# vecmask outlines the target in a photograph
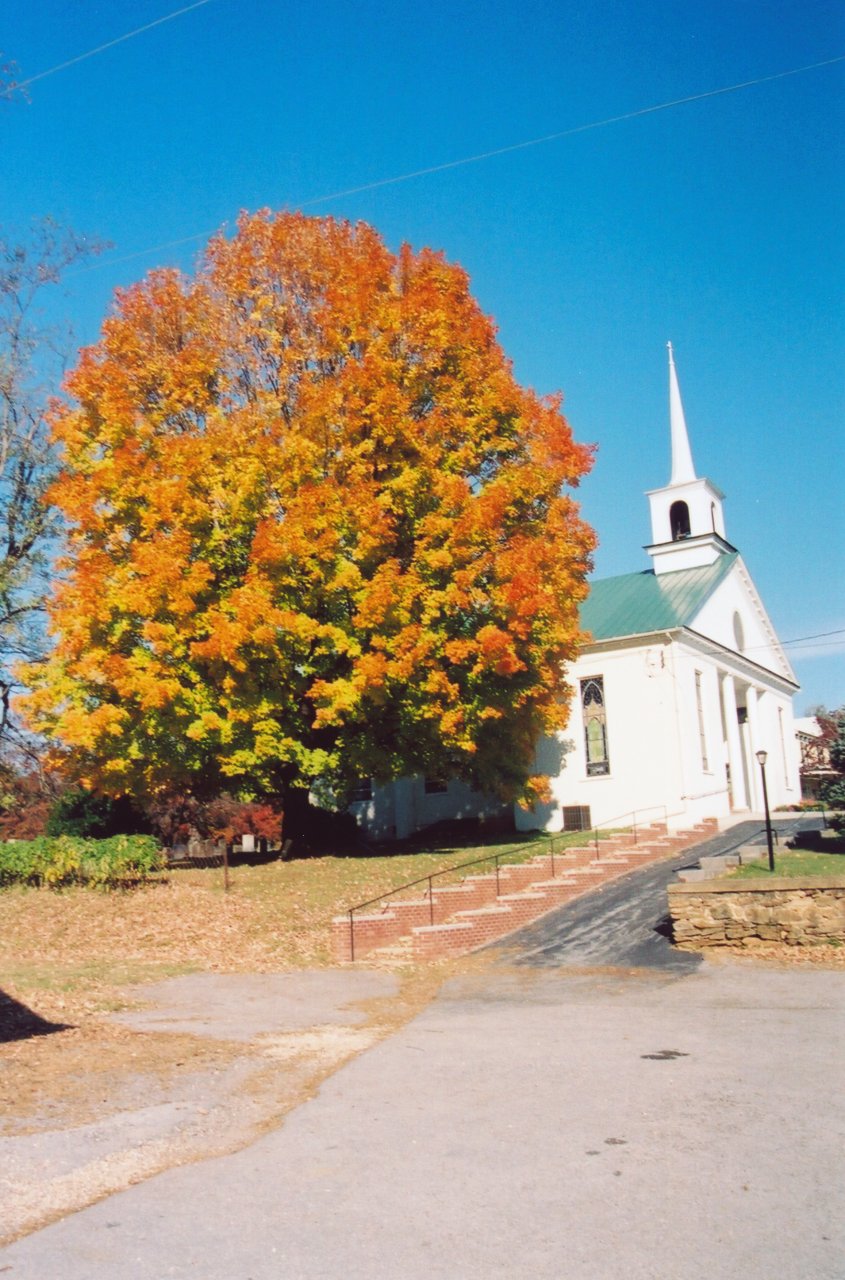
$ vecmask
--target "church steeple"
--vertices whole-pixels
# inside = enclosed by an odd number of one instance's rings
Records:
[[[726,540],[722,504],[724,495],[711,481],[696,477],[672,347],[668,342],[669,376],[669,404],[671,451],[671,474],[668,486],[648,492],[651,513],[652,544],[646,548],[653,561],[654,572],[658,574],[710,564],[720,555],[734,550]]]
[[[668,341],[669,375],[670,425],[671,433],[671,470],[670,485],[685,483],[696,479],[673,353],[672,343]]]

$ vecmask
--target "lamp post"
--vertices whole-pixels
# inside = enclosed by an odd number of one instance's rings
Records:
[[[772,830],[770,816],[765,767],[768,753],[764,750],[758,750],[755,755],[760,766],[765,813],[769,871],[774,873],[775,867]]]

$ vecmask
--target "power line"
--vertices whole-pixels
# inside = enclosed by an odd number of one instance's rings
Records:
[[[535,138],[409,172],[348,188],[300,202],[297,207],[302,209],[409,181],[561,140],[582,133],[635,119],[655,113],[834,65],[845,61],[845,53],[832,58],[730,85],[652,105],[629,112],[590,122]],[[121,264],[141,257],[179,247],[207,238],[220,228],[214,229],[166,242],[114,258],[101,258],[79,270],[88,271],[101,267]],[[205,4],[209,0],[198,0]]]
[[[845,640],[837,640],[824,643],[813,642],[809,642],[805,644],[793,644],[789,646],[791,652],[798,651],[802,653],[796,653],[796,657],[802,656],[802,654],[811,651],[822,653],[827,653],[841,649],[845,649]]]
[[[195,0],[195,2],[161,17],[151,22],[96,47],[44,71],[36,74],[23,81],[17,81],[9,88],[16,89],[25,89],[33,84],[116,46],[150,30],[211,2],[211,0]]]
[[[634,119],[694,102],[737,91],[845,61],[845,53],[834,58],[727,86],[653,105],[618,115],[572,127],[567,129],[467,157],[343,190],[304,202],[300,207],[305,207],[395,184],[552,142],[581,133]]]
[[[781,642],[784,647],[833,636],[845,635],[845,628],[841,629],[799,637],[792,640]]]
[[[778,639],[778,643],[781,649],[798,648],[818,649],[826,651],[830,649],[845,646],[845,640],[833,640],[829,637],[845,636],[845,629],[837,629],[832,631],[799,637],[783,641]],[[745,654],[767,650],[773,647],[771,643],[767,643],[745,647],[741,652]],[[817,641],[827,642],[819,645]]]

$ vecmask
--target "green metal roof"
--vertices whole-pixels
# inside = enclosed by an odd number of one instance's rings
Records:
[[[737,562],[738,553],[721,554],[711,565],[656,575],[651,570],[594,581],[580,614],[581,627],[596,641],[617,638],[690,625],[704,603]]]

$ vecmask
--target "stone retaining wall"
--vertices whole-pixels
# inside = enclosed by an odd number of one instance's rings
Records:
[[[757,942],[777,941],[800,946],[837,940],[845,942],[845,877],[811,877],[789,878],[774,875],[764,880],[712,880],[670,885],[668,891],[675,941],[680,946],[695,949],[713,946],[738,944],[752,946]]]

